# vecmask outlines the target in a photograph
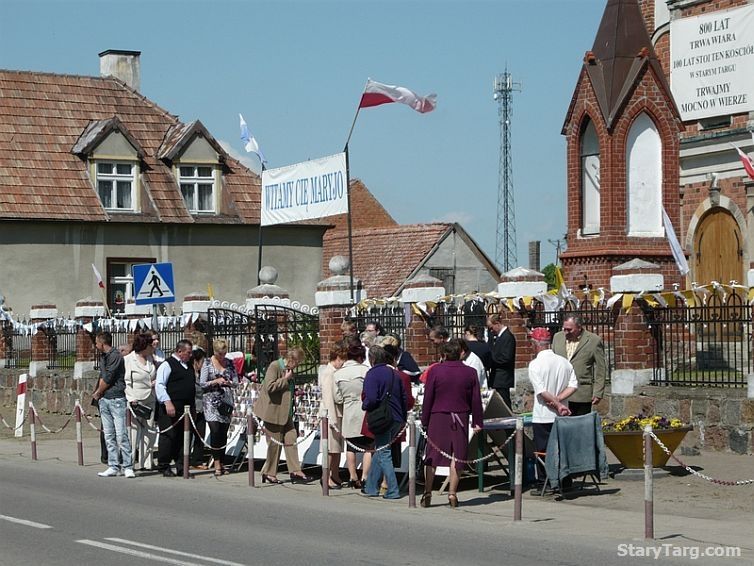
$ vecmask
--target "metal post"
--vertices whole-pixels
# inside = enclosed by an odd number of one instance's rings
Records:
[[[484,462],[483,460],[486,437],[484,431],[480,431],[477,435],[477,460],[476,467],[478,482],[478,492],[481,493],[484,491]]]
[[[408,485],[409,493],[409,508],[416,508],[416,462],[417,458],[416,449],[416,426],[414,414],[412,412],[408,417],[409,436],[408,469],[408,475],[409,481]]]
[[[322,492],[323,496],[329,496],[329,483],[330,479],[329,462],[329,424],[327,415],[328,413],[326,408],[325,413],[321,420],[320,447],[322,462]]]
[[[190,477],[189,471],[190,449],[190,424],[189,420],[190,410],[190,405],[185,405],[183,417],[184,423],[183,452],[183,479],[189,479]]]
[[[253,425],[253,417],[250,407],[247,411],[247,427],[246,431],[247,447],[248,473],[248,483],[249,487],[255,487],[254,466],[254,455],[255,433]]]
[[[36,428],[37,416],[36,410],[32,402],[29,402],[29,408],[31,415],[30,428],[31,444],[32,460],[36,462],[37,458]]]
[[[652,425],[646,425],[644,429],[644,465],[645,487],[645,539],[654,539],[653,504],[653,471],[652,436],[651,438],[652,429]]]
[[[523,457],[523,418],[517,418],[516,423],[516,436],[515,440],[516,444],[515,470],[514,483],[514,521],[520,521],[522,508],[522,479]]]
[[[75,406],[76,437],[77,447],[78,465],[83,467],[83,442],[82,433],[81,408],[80,403],[76,399]]]

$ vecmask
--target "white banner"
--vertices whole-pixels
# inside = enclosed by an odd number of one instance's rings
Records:
[[[675,19],[670,24],[670,39],[671,89],[683,121],[715,116],[754,111],[754,4],[745,7],[724,11],[719,11],[699,16]]]
[[[334,155],[279,168],[262,171],[261,218],[261,226],[292,222],[300,220],[319,218],[348,212],[346,159],[345,152]]]

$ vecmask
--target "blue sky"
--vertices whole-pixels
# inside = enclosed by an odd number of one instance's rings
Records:
[[[523,92],[514,95],[512,134],[518,265],[528,265],[528,240],[542,240],[542,266],[554,260],[555,248],[546,240],[564,237],[566,221],[565,141],[560,132],[585,51],[591,48],[606,1],[598,0],[254,1],[154,0],[146,1],[4,0],[0,5],[0,68],[92,75],[99,74],[98,52],[108,49],[141,50],[142,93],[185,121],[200,119],[217,138],[242,154],[237,115],[242,112],[272,168],[342,151],[366,78],[438,95],[438,109],[423,116],[400,104],[362,110],[350,143],[351,176],[361,178],[399,223],[459,221],[490,257],[494,258],[499,154],[499,129],[492,79],[507,66],[515,81],[523,82]],[[258,161],[250,157],[246,163],[258,171]]]

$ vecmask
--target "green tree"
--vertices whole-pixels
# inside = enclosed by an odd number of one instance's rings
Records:
[[[546,282],[548,286],[548,290],[556,289],[556,268],[555,264],[551,263],[544,267],[542,271],[544,275]]]

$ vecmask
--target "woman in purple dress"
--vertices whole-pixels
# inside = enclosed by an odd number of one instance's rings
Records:
[[[457,507],[458,501],[456,493],[459,481],[459,470],[463,465],[462,461],[467,459],[469,419],[471,414],[474,433],[482,429],[482,407],[480,389],[476,371],[461,361],[463,346],[459,339],[452,339],[441,346],[442,362],[434,365],[429,369],[424,392],[421,421],[429,439],[425,456],[425,489],[421,501],[421,507],[429,507],[431,503],[432,489],[437,466],[450,466],[450,471],[448,500],[451,507]]]

